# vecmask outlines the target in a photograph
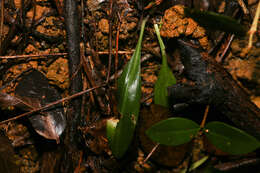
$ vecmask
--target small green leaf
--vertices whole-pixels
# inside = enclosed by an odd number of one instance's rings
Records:
[[[190,172],[194,170],[200,166],[208,160],[209,156],[205,156],[199,160],[195,162],[190,166],[189,171]],[[187,168],[184,168],[184,169],[179,172],[181,173],[186,173],[187,172]]]
[[[219,30],[236,34],[242,36],[243,36],[246,34],[246,30],[239,22],[232,18],[228,16],[208,11],[202,11],[194,9],[185,8],[185,15],[192,18],[202,26],[210,28],[210,29]]]
[[[245,154],[253,151],[259,147],[260,147],[260,143],[257,139],[241,130],[224,123],[220,122],[209,122],[205,127],[207,130],[206,129],[205,133],[207,137],[213,145],[214,145],[221,150],[228,153],[236,155]]]
[[[140,62],[141,56],[141,46],[145,25],[148,18],[145,18],[142,23],[141,30],[138,42],[134,53],[131,59],[128,63],[124,69],[122,74],[118,80],[118,107],[119,111],[122,116],[117,126],[112,138],[111,146],[112,152],[115,157],[119,158],[123,156],[131,142],[138,117],[140,105],[141,91],[141,80],[140,76],[141,60]]]
[[[197,161],[193,163],[190,167],[189,171],[190,171],[194,170],[200,166],[208,160],[209,156],[204,156],[204,157]]]
[[[167,145],[174,146],[180,145],[188,142],[199,132],[200,128],[198,124],[191,120],[183,118],[175,117],[176,118],[171,118],[161,121],[158,123],[154,125],[146,131],[146,133],[152,140],[161,144]]]
[[[161,51],[162,57],[162,63],[158,78],[155,84],[154,93],[154,100],[155,104],[158,104],[165,107],[169,107],[168,100],[167,86],[168,87],[173,85],[176,84],[176,80],[173,74],[167,64],[167,60],[165,48],[164,44],[160,36],[160,34],[159,29],[157,24],[154,25],[155,30],[159,43]]]

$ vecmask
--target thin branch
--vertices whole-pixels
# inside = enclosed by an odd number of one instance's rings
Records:
[[[1,122],[0,121],[0,125],[4,124],[8,122],[13,121],[18,119],[32,114],[37,112],[45,110],[55,105],[59,104],[68,100],[70,100],[77,97],[87,93],[91,91],[105,86],[107,84],[103,84],[99,86],[98,86],[85,90],[82,91],[74,94],[70,96],[64,98],[53,102],[44,106],[30,111],[19,115],[9,119],[5,120]]]
[[[238,2],[238,3],[242,9],[244,13],[245,14],[249,14],[249,11],[246,6],[243,0],[237,0]]]
[[[115,53],[122,54],[131,54],[135,51],[133,50],[128,50],[130,51],[126,50],[128,51],[111,51],[111,54],[117,54]],[[99,51],[96,53],[101,55],[104,54],[109,54],[109,51]]]
[[[0,46],[1,48],[2,37],[3,39],[3,34],[4,20],[4,0],[2,0],[1,3],[1,15],[0,30]]]
[[[113,0],[111,0],[109,1],[110,7],[109,22],[109,59],[108,66],[107,75],[106,82],[108,83],[109,81],[111,69],[112,59],[112,27],[113,11]]]
[[[38,54],[23,55],[6,56],[0,56],[0,59],[12,59],[23,58],[27,58],[42,57],[57,56],[65,56],[68,54],[66,53],[53,53],[49,54],[40,54],[36,55]]]
[[[58,56],[67,56],[67,53],[53,53],[49,54],[38,54],[22,55],[6,56],[0,56],[0,59],[10,59],[25,58],[43,57]],[[131,54],[135,51],[134,50],[131,50],[127,51],[118,51],[118,54]],[[100,51],[96,53],[103,55],[104,54],[109,54],[109,51]],[[116,51],[112,51],[112,54],[116,54]]]
[[[248,48],[251,48],[252,46],[252,42],[254,33],[257,31],[257,26],[259,18],[260,12],[260,0],[258,3],[257,9],[253,22],[249,31],[249,39]]]
[[[158,147],[159,146],[159,142],[158,144],[156,144],[148,155],[144,160],[144,163],[148,160]]]
[[[202,128],[204,128],[208,114],[209,109],[209,105],[207,105],[204,113],[203,119],[200,126]]]
[[[118,61],[119,63],[118,57],[119,43],[119,37],[121,25],[121,18],[119,13],[117,13],[118,15],[118,19],[119,19],[116,35],[116,48],[115,63],[115,73],[117,71],[118,67]]]
[[[221,62],[226,54],[228,49],[229,49],[230,46],[233,40],[235,35],[233,34],[232,34],[225,48],[220,57],[216,58],[217,63],[218,62]]]
[[[260,2],[259,0],[258,4],[254,19],[250,29],[248,32],[249,34],[249,39],[247,48],[244,48],[241,53],[240,56],[243,57],[249,52],[252,47],[253,43],[253,36],[256,31],[257,31],[257,27],[260,13]]]

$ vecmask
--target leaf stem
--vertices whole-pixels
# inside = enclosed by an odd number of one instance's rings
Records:
[[[158,39],[161,51],[162,57],[162,66],[167,66],[167,60],[166,55],[165,46],[160,35],[160,33],[159,29],[158,24],[154,24],[155,31]]]

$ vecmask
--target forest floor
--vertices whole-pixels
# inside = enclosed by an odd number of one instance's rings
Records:
[[[111,81],[109,87],[100,88],[84,95],[83,100],[82,116],[85,121],[78,127],[82,141],[80,148],[80,161],[74,172],[179,172],[189,164],[189,144],[173,147],[159,146],[148,161],[144,162],[146,157],[156,145],[145,135],[145,131],[155,123],[174,115],[168,110],[153,103],[153,93],[161,62],[161,54],[153,26],[154,22],[165,22],[165,11],[177,4],[223,13],[230,9],[225,9],[226,1],[217,1],[211,0],[207,1],[209,6],[204,6],[199,2],[184,1],[180,0],[165,2],[148,7],[149,2],[145,2],[130,0],[122,0],[114,1],[114,7],[111,14],[110,3],[105,0],[83,0],[78,3],[81,28],[79,32],[82,40],[80,44],[81,52],[84,61],[81,66],[84,89],[102,85],[106,79],[109,61],[109,45],[112,44],[112,67],[110,71]],[[64,22],[63,2],[58,0],[13,0],[2,0],[0,6],[1,10],[0,29],[0,82],[1,92],[13,96],[17,96],[16,88],[19,84],[20,79],[26,77],[27,73],[34,69],[42,73],[47,79],[51,87],[56,89],[62,98],[69,96],[69,68],[67,56],[66,37]],[[193,20],[187,18],[177,10],[181,7],[177,6],[173,12],[176,17],[176,29],[166,28],[161,34],[165,41],[169,65],[178,81],[186,80],[182,76],[183,68],[178,50],[171,41],[175,38],[185,38],[190,40],[205,52],[209,52],[232,76],[242,88],[246,90],[251,100],[260,108],[260,32],[259,28],[254,36],[252,50],[244,56],[241,51],[248,46],[248,35],[241,37],[235,36],[230,33],[222,34],[224,32],[208,30],[199,26],[196,22],[189,24],[185,21]],[[145,30],[142,46],[142,63],[141,67],[142,93],[140,116],[136,133],[133,143],[125,157],[119,161],[112,156],[106,135],[106,120],[110,118],[118,118],[116,95],[116,82],[117,74],[131,57],[134,51],[139,35],[141,19],[150,14]],[[0,143],[0,173],[6,169],[16,173],[18,168],[23,173],[36,172],[61,172],[58,167],[62,156],[58,142],[46,139],[35,133],[26,117],[0,125],[1,132]],[[249,155],[236,157],[217,151],[209,144],[200,139],[193,151],[193,161],[196,161],[211,153],[210,164],[216,167],[220,163],[237,161],[253,157],[256,153],[250,153]],[[249,15],[244,13],[240,6],[231,13],[248,31],[255,15],[257,1],[250,0],[248,4]],[[8,119],[24,112],[11,105],[1,111],[1,121]],[[188,117],[200,122],[203,116],[204,107],[198,112],[184,112]],[[63,103],[65,113],[69,99]],[[52,101],[58,100],[61,98],[53,96]],[[112,41],[108,40],[111,33]],[[24,87],[30,91],[30,86]],[[168,24],[162,23],[163,27]]]

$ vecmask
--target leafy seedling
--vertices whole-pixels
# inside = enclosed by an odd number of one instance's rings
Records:
[[[140,75],[141,67],[141,47],[142,41],[145,25],[147,18],[145,18],[142,22],[140,36],[134,53],[130,60],[124,69],[122,74],[118,80],[118,106],[119,112],[122,116],[117,125],[114,132],[108,132],[110,141],[109,140],[110,145],[113,155],[117,158],[121,158],[127,150],[130,144],[131,143],[138,117],[140,105],[141,91],[141,79]],[[109,128],[110,129],[114,130],[113,128]]]
[[[168,100],[168,94],[167,87],[171,86],[175,84],[176,84],[176,80],[167,63],[167,59],[166,55],[165,46],[160,36],[160,32],[157,24],[154,25],[155,30],[159,43],[161,51],[162,57],[162,64],[160,69],[158,78],[155,84],[154,93],[154,103],[165,107],[169,107]]]
[[[257,139],[243,131],[237,128],[231,126],[222,122],[211,122],[207,124],[201,130],[215,147],[221,150],[230,154],[236,155],[245,154],[251,152],[260,147],[260,143]],[[174,146],[183,144],[189,142],[192,138],[196,136],[200,130],[200,128],[198,124],[191,120],[183,118],[169,118],[158,123],[149,128],[146,132],[149,138],[158,143],[166,145]]]

